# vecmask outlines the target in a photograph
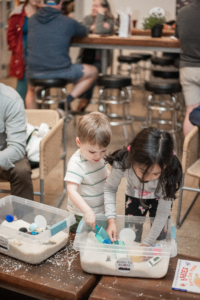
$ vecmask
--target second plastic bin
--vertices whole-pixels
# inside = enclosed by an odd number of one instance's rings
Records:
[[[116,220],[118,235],[118,240],[120,231],[125,228],[131,228],[135,233],[136,237],[134,241],[126,237],[124,240],[125,245],[103,244],[98,241],[95,237],[95,231],[85,223],[81,222],[77,231],[74,243],[74,249],[80,251],[80,255],[81,265],[84,271],[95,274],[133,277],[154,278],[161,278],[166,275],[168,269],[170,257],[173,257],[177,255],[176,233],[173,221],[168,219],[164,232],[155,243],[160,245],[153,247],[140,247],[140,239],[143,240],[147,235],[152,225],[154,219],[146,217],[121,216],[117,216]],[[98,226],[102,226],[106,231],[107,227],[107,218],[103,215],[96,215],[96,222]],[[157,262],[151,266],[150,259]],[[123,242],[123,237],[120,236],[122,240]]]
[[[0,199],[0,252],[7,255],[31,264],[36,264],[40,263],[64,247],[67,243],[69,235],[69,227],[75,223],[75,219],[74,215],[66,211],[50,206],[14,196],[8,196]],[[29,232],[29,225],[35,222],[35,217],[39,215],[39,219],[45,220],[46,228],[43,228],[43,232],[32,236],[31,232],[26,233],[19,231],[20,227],[27,228]],[[7,222],[5,218],[10,215],[18,221]]]

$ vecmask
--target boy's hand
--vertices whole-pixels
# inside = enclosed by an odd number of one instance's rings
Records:
[[[85,214],[84,212],[84,217],[86,224],[87,224],[94,229],[95,229],[96,219],[96,217],[93,211],[91,210],[93,209],[89,209],[88,212],[87,210]]]
[[[117,239],[117,230],[116,223],[115,219],[109,219],[108,221],[108,225],[107,232],[110,237],[111,241],[111,242],[115,242]]]

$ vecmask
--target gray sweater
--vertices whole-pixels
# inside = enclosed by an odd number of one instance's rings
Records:
[[[27,78],[36,77],[41,75],[52,76],[52,73],[58,76],[60,71],[64,71],[69,68],[71,64],[71,60],[69,56],[69,52],[70,42],[73,37],[82,37],[87,36],[87,30],[85,26],[79,23],[73,19],[63,15],[60,10],[50,7],[42,7],[32,16],[30,17],[28,27],[28,57]]]
[[[0,84],[0,167],[5,170],[8,170],[14,167],[14,163],[24,158],[25,153],[26,137],[26,118],[24,106],[23,101],[17,92],[12,88],[1,83]]]
[[[101,14],[99,14],[96,16],[95,23],[95,34],[107,34],[112,35],[113,33],[114,24],[114,20],[112,19],[105,19],[105,16]],[[94,20],[94,19],[92,15],[85,16],[83,24],[87,27],[88,31],[89,32],[90,32],[90,28],[92,24],[93,26]],[[104,22],[108,23],[110,27],[108,29],[103,26]]]
[[[116,218],[116,194],[120,183],[122,178],[126,177],[127,180],[125,193],[126,195],[138,198],[137,196],[138,192],[142,190],[142,185],[132,168],[128,169],[124,171],[121,169],[112,167],[111,172],[105,184],[104,189],[104,195],[105,213],[108,219],[111,218]],[[153,246],[157,238],[166,224],[171,209],[172,201],[171,199],[165,201],[162,197],[162,191],[160,191],[156,197],[155,192],[158,184],[158,180],[153,180],[144,184],[144,190],[147,195],[148,193],[148,198],[155,198],[159,198],[158,202],[159,201],[155,219],[151,228],[149,232],[143,243],[149,246]]]
[[[200,25],[200,0],[194,0],[191,4],[182,8],[179,13],[177,18],[176,25],[176,31],[175,35],[180,39],[181,47],[180,68],[187,67],[200,67],[200,35],[199,31]]]

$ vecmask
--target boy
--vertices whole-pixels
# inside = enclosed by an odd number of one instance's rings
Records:
[[[107,167],[103,158],[105,157],[107,146],[109,145],[111,138],[111,131],[109,119],[103,114],[99,112],[93,112],[80,118],[78,125],[78,135],[76,138],[76,142],[79,148],[72,156],[69,161],[66,175],[64,179],[67,183],[68,201],[67,210],[75,214],[77,223],[70,228],[70,232],[75,232],[83,215],[87,224],[94,228],[96,219],[95,214],[99,214],[104,213],[104,196],[103,187],[108,174]]]

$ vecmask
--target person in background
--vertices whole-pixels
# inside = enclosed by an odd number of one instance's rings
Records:
[[[182,8],[177,16],[175,36],[180,39],[181,46],[180,65],[180,79],[186,104],[186,112],[183,127],[183,131],[185,136],[191,131],[194,126],[192,124],[189,120],[189,116],[192,110],[200,105],[200,46],[199,48],[200,42],[199,28],[200,26],[200,0],[194,0],[191,4]]]
[[[75,214],[76,220],[77,222],[70,229],[71,232],[75,232],[79,223],[83,216],[87,224],[93,227],[95,226],[96,214],[104,213],[104,196],[103,187],[109,172],[105,163],[104,158],[106,151],[111,139],[111,131],[109,119],[103,114],[99,112],[94,112],[84,116],[79,119],[77,136],[76,141],[77,144],[80,149],[73,154],[69,161],[65,178],[64,178],[67,182],[68,201],[67,210]]]
[[[18,6],[11,12],[8,23],[7,36],[7,40],[9,48],[12,52],[10,64],[9,69],[9,76],[16,77],[17,79],[17,85],[16,90],[25,102],[25,98],[27,91],[27,83],[26,74],[25,70],[27,62],[27,45],[28,23],[28,19],[36,12],[39,7],[40,0],[26,0],[24,3]]]
[[[70,0],[66,0],[68,1],[63,1],[62,5],[62,9],[61,10],[63,14],[68,16],[69,17],[73,18],[74,6],[74,1]]]
[[[33,200],[33,187],[31,177],[31,168],[27,158],[25,154],[26,152],[25,148],[26,146],[26,129],[27,123],[25,111],[22,99],[16,91],[12,88],[0,83],[0,180],[2,179],[10,182],[11,190],[11,194],[16,196],[31,200]]]
[[[127,148],[120,149],[104,158],[112,167],[111,171],[104,187],[104,197],[105,213],[108,219],[108,227],[107,232],[111,238],[111,242],[115,241],[117,237],[116,219],[116,194],[119,184],[124,176],[127,180],[126,186],[125,207],[125,215],[132,216],[145,216],[149,210],[149,216],[155,218],[150,230],[146,238],[142,241],[143,224],[137,224],[136,229],[136,241],[143,244],[140,246],[154,246],[156,239],[160,240],[166,238],[166,230],[165,226],[167,221],[171,214],[172,203],[180,186],[182,178],[182,167],[173,149],[173,141],[169,133],[154,128],[150,127],[144,129],[135,137]]]
[[[27,76],[28,79],[41,79],[62,78],[74,83],[75,83],[71,93],[67,96],[68,110],[71,110],[71,102],[85,91],[90,88],[90,87],[96,79],[98,74],[97,70],[94,66],[90,66],[86,64],[72,64],[69,55],[69,48],[72,37],[83,37],[87,36],[87,28],[73,19],[63,15],[61,11],[62,5],[62,0],[44,0],[41,8],[31,17],[29,22],[28,43],[28,53]],[[35,103],[34,94],[35,88],[28,83],[28,89],[26,97],[26,106],[29,110],[35,108]],[[63,108],[61,103],[60,109]]]
[[[92,10],[92,14],[85,17],[83,23],[87,28],[89,33],[112,35],[114,27],[114,18],[111,12],[110,6],[107,0],[93,0]],[[78,59],[82,63],[87,63],[93,65],[97,68],[100,73],[101,71],[101,50],[89,49],[83,49]],[[90,102],[95,84],[93,84],[91,88],[87,90],[84,94],[80,96],[80,102],[77,108],[77,111],[84,111]]]

